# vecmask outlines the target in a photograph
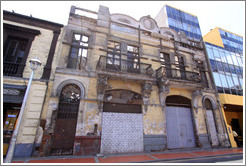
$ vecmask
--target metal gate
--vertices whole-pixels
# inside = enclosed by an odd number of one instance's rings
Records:
[[[195,147],[195,142],[194,131],[191,116],[190,108],[180,107],[171,106],[167,106],[166,108],[167,126],[167,147],[168,149],[181,148]]]
[[[75,138],[76,129],[78,113],[80,99],[79,101],[80,91],[79,86],[72,84],[65,86],[62,91],[59,102],[57,119],[56,121],[53,138],[51,148],[51,154],[49,155],[69,155],[73,154],[73,150]]]
[[[214,120],[213,111],[211,110],[206,110],[207,120],[208,128],[209,134],[210,132],[210,137],[212,142],[212,146],[217,146],[219,145],[218,136],[217,138],[217,133]]]
[[[60,103],[59,106],[58,116],[56,122],[54,134],[53,138],[53,142],[51,148],[51,155],[69,155],[73,154],[73,148],[75,137],[76,127],[77,121],[78,109],[79,103],[70,103],[66,102],[64,103]]]

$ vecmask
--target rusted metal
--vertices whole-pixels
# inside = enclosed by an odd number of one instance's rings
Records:
[[[79,98],[78,94],[80,94],[80,90],[78,86],[76,85],[70,84],[63,88],[60,98],[58,109],[58,113],[54,132],[53,139],[51,147],[51,151],[50,155],[72,155],[74,146],[76,128],[79,104]]]
[[[120,71],[118,72],[130,73],[139,74],[148,75],[148,69],[152,68],[151,67],[151,64],[142,63],[138,62],[134,62],[130,60],[127,60],[115,58],[104,56],[100,56],[97,66],[97,69],[105,70]],[[111,61],[109,62],[107,64],[107,61]]]

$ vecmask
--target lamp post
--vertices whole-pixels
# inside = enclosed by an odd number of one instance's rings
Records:
[[[25,107],[29,92],[33,77],[35,69],[36,71],[38,67],[41,66],[41,61],[36,58],[29,60],[30,64],[30,67],[32,70],[29,80],[28,84],[24,97],[23,101],[19,115],[18,119],[17,120],[16,127],[13,133],[10,144],[7,155],[6,156],[5,163],[11,163],[12,160],[15,147],[18,134],[20,126],[22,119],[23,113],[25,109]]]

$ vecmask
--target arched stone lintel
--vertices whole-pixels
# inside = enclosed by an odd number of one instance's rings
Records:
[[[81,98],[84,98],[85,96],[85,90],[84,86],[80,81],[72,79],[68,79],[70,80],[66,80],[60,83],[57,89],[56,96],[59,97],[63,88],[67,85],[70,84],[77,84],[75,85],[79,86],[79,87],[81,91],[81,95],[80,93]]]
[[[204,109],[205,107],[205,101],[206,99],[210,100],[210,101],[212,105],[213,110],[215,110],[219,109],[216,101],[212,96],[206,95],[204,97],[203,95],[202,101],[202,105]]]

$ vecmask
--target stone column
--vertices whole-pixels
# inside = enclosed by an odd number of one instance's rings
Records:
[[[102,110],[103,108],[103,103],[105,91],[106,91],[107,87],[108,76],[102,75],[98,75],[97,90],[98,105],[98,109],[101,113],[103,110]]]
[[[162,78],[163,79],[160,79],[157,83],[159,90],[159,97],[161,108],[163,112],[164,118],[163,116],[164,123],[163,121],[164,132],[165,146],[165,150],[167,146],[167,136],[166,121],[166,103],[165,105],[167,95],[170,93],[170,85],[168,83],[169,81]]]
[[[153,86],[153,83],[149,81],[146,81],[142,86],[142,93],[144,108],[144,115],[147,111],[147,104],[149,104],[149,98],[151,93],[153,89],[152,84]]]
[[[192,117],[194,129],[195,137],[196,141],[196,145],[199,147],[205,147],[203,148],[209,147],[210,149],[210,142],[209,144],[208,134],[199,134],[198,128],[199,129],[197,118],[197,116],[199,108],[201,109],[202,107],[203,106],[199,105],[199,100],[200,102],[203,96],[203,94],[201,90],[195,90],[194,92],[193,90],[192,97],[192,106],[191,110],[192,108],[191,114],[192,112]]]
[[[226,133],[226,129],[223,128],[223,124],[222,124],[223,122],[221,118],[223,118],[220,115],[220,110],[218,107],[214,109],[214,117],[217,130],[218,138],[219,138],[219,142],[220,146],[225,147],[229,147],[230,145],[228,138],[228,135]]]

